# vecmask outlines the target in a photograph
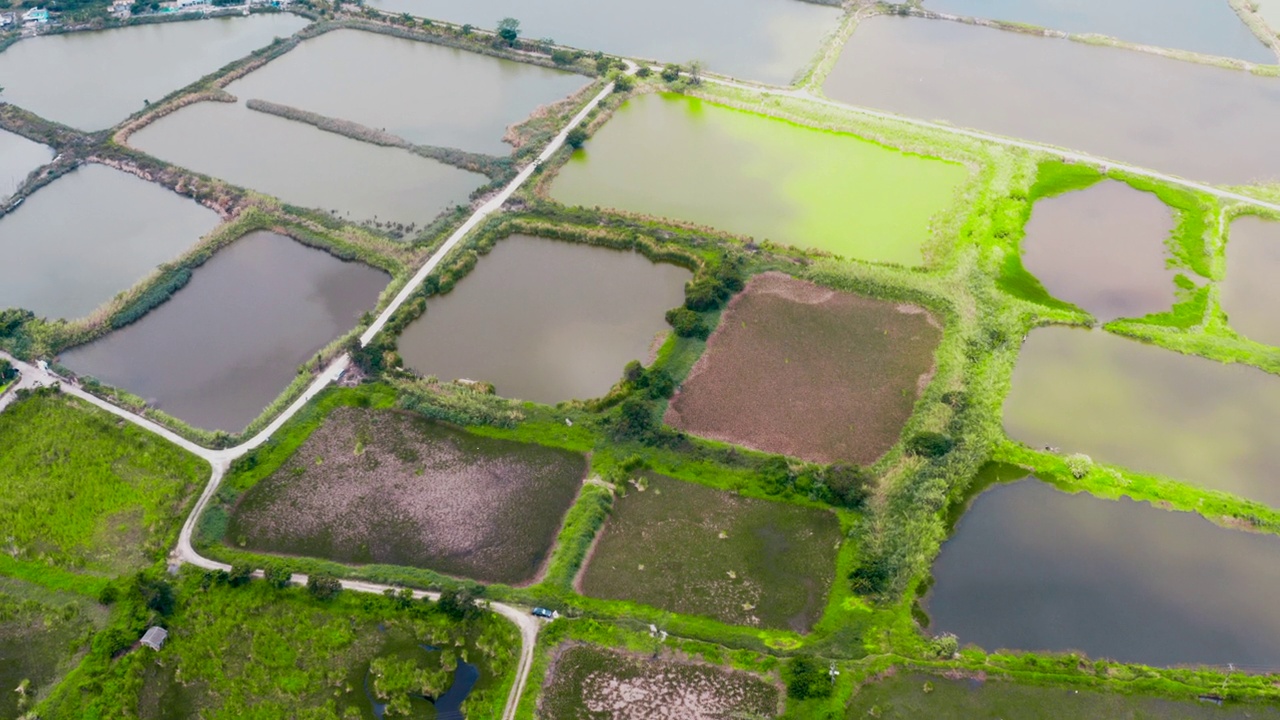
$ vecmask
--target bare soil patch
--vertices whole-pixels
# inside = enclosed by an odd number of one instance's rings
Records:
[[[281,468],[246,493],[233,512],[226,541],[257,551],[320,557],[347,563],[377,563],[413,566],[487,582],[521,583],[533,579],[548,554],[564,515],[576,496],[587,466],[583,455],[539,446],[480,437],[399,411],[338,408]]]
[[[821,616],[832,580],[841,536],[838,518],[830,511],[740,496],[729,492],[651,474],[645,476],[643,491],[633,488],[616,502],[581,579],[581,592],[592,597],[637,601],[673,612],[706,616],[732,624],[789,629],[806,633]]]
[[[593,646],[574,644],[560,650],[548,674],[548,680],[538,706],[537,718],[561,720],[725,720],[744,717],[775,717],[779,710],[779,690],[774,684],[747,673],[726,668],[671,659],[643,658]]]
[[[667,424],[696,435],[821,463],[845,461],[869,465],[895,444],[918,396],[933,371],[933,354],[942,336],[936,320],[918,308],[827,289],[774,272],[757,275],[729,305],[704,354],[673,399],[664,419]]]

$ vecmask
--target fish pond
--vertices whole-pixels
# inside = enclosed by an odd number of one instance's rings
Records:
[[[562,169],[551,187],[552,198],[571,205],[608,207],[691,222],[765,240],[822,250],[857,259],[920,265],[925,259],[924,248],[931,237],[931,219],[953,205],[959,184],[969,175],[962,165],[905,153],[851,135],[815,129],[674,94],[648,94],[628,101]]]
[[[840,461],[869,465],[894,446],[921,390],[933,374],[933,353],[942,335],[933,318],[921,309],[835,291],[773,272],[752,277],[745,290],[731,301],[706,350],[672,400],[664,420],[670,425],[695,435],[825,464]]]
[[[603,396],[621,378],[624,366],[631,360],[645,361],[658,334],[669,329],[664,320],[664,312],[684,303],[684,284],[692,277],[689,271],[675,265],[654,263],[637,253],[517,235],[501,240],[449,294],[429,299],[426,314],[407,328],[397,343],[408,367],[426,376],[492,382],[500,395],[548,404]]]
[[[658,0],[643,5],[619,0],[552,0],[530,4],[521,0],[370,0],[369,4],[380,9],[493,29],[501,17],[519,18],[523,37],[531,39],[548,38],[572,47],[677,64],[699,59],[715,72],[780,85],[789,83],[814,58],[825,35],[835,30],[841,17],[840,9],[796,0],[737,0],[729,7],[719,0]]]
[[[742,671],[672,658],[650,657],[647,652],[642,656],[585,644],[564,644],[555,649],[536,715],[541,718],[591,718],[595,720],[672,720],[691,718],[775,717],[779,714],[780,691],[778,687],[762,678]]]
[[[17,210],[0,218],[0,250],[6,260],[0,264],[0,307],[22,307],[47,318],[80,318],[135,284],[161,264],[178,258],[220,222],[217,214],[190,199],[133,176],[101,165],[87,164],[33,193]]]
[[[502,141],[508,126],[522,121],[540,106],[562,100],[590,82],[581,75],[497,58],[425,42],[348,29],[339,29],[306,41],[288,53],[226,87],[241,100],[260,99],[382,130],[418,144],[450,147],[503,156],[512,149]]]
[[[1237,184],[1280,177],[1280,145],[1270,141],[1280,120],[1280,78],[1166,58],[1146,53],[939,20],[878,16],[862,21],[824,84],[825,94],[839,101],[1060,146],[1201,181]]]
[[[1145,473],[1156,473],[1211,489],[1225,491],[1280,507],[1280,484],[1275,479],[1280,467],[1280,453],[1271,432],[1280,422],[1280,379],[1244,364],[1226,365],[1149,345],[1101,331],[1048,327],[1031,331],[1023,346],[1004,408],[1004,425],[1009,437],[1037,448],[1052,446],[1064,454],[1083,453],[1098,461]]]
[[[1275,273],[1280,270],[1280,223],[1270,222],[1257,217],[1241,217],[1232,222],[1226,251],[1227,271],[1221,287],[1220,301],[1233,329],[1252,340],[1271,345],[1280,345],[1280,320],[1274,311],[1280,304],[1280,286],[1275,281]]]
[[[1040,280],[1050,294],[1090,312],[1100,323],[1123,317],[1137,317],[1169,309],[1175,303],[1175,270],[1168,265],[1169,254],[1166,247],[1175,224],[1172,210],[1153,194],[1141,192],[1119,181],[1105,181],[1088,188],[1036,201],[1022,241],[1022,265]]]
[[[708,616],[729,624],[788,629],[806,633],[822,614],[833,577],[841,533],[837,517],[830,511],[743,496],[646,472],[614,505],[580,580],[580,591],[589,596],[642,602],[675,613]]]
[[[564,516],[579,491],[587,467],[583,455],[541,446],[475,436],[403,411],[338,408],[280,468],[248,490],[232,512],[225,543],[262,552],[319,557],[354,564],[378,563],[421,567],[487,582],[519,583],[533,580],[549,553]]]
[[[1087,689],[1018,684],[1006,681],[953,678],[921,673],[893,672],[886,677],[864,683],[849,702],[846,720],[877,718],[881,720],[993,720],[1078,720],[1085,718],[1118,720],[1278,720],[1280,710],[1257,705],[1228,705],[1222,707],[1190,698],[1180,700],[1096,691]]]
[[[1234,58],[1262,64],[1276,64],[1276,55],[1248,28],[1226,0],[926,0],[925,7],[938,12],[1028,24],[1075,34],[1084,33],[1106,35],[1129,42]]]
[[[131,114],[239,58],[270,44],[277,37],[288,37],[309,23],[305,18],[280,12],[241,18],[222,18],[137,25],[103,31],[45,35],[24,39],[0,53],[0,77],[4,77],[4,100],[45,118],[85,130],[101,130],[117,124]]]
[[[0,204],[13,194],[25,180],[31,172],[53,159],[54,155],[52,149],[16,134],[0,130]]]
[[[244,428],[294,379],[299,366],[332,341],[356,326],[362,313],[373,310],[389,276],[368,266],[343,261],[274,233],[255,231],[225,248],[193,273],[190,282],[173,297],[135,323],[90,344],[63,353],[60,361],[80,375],[93,377],[142,397],[155,407],[198,427],[236,432]]]
[[[1083,494],[1069,495],[1035,479],[995,486],[977,497],[941,550],[933,568],[934,584],[926,601],[931,633],[954,632],[962,644],[973,643],[988,649],[1081,651],[1092,657],[1163,666],[1201,664],[1275,668],[1280,657],[1280,621],[1270,600],[1280,589],[1280,537],[1221,528],[1196,514],[1170,512],[1128,500],[1103,500]]]
[[[206,102],[189,106],[142,129],[132,136],[129,143],[152,155],[218,178],[276,196],[292,204],[332,211],[344,219],[426,225],[448,207],[467,203],[471,191],[489,181],[486,177],[399,149],[369,144],[251,109],[241,104]]]
[[[1258,8],[1257,12],[1273,31],[1280,32],[1280,0],[1257,0],[1252,4]]]

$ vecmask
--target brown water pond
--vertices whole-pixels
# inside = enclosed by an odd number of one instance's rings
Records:
[[[61,362],[79,374],[88,375],[141,396],[160,409],[198,427],[234,431],[242,430],[293,380],[300,365],[333,340],[356,325],[362,313],[373,310],[388,278],[384,273],[363,265],[348,263],[275,234],[256,231],[224,249],[196,271],[188,285],[136,323],[92,343],[62,354]]]
[[[1230,324],[1238,332],[1258,342],[1280,346],[1280,318],[1275,311],[1280,305],[1280,285],[1275,281],[1280,268],[1280,223],[1270,222],[1257,217],[1242,217],[1232,222],[1226,252],[1227,270],[1220,297],[1222,307],[1229,317]]]

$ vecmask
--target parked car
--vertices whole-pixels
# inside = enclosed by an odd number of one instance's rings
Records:
[[[559,617],[559,613],[542,607],[536,607],[531,611],[534,616],[553,620]]]

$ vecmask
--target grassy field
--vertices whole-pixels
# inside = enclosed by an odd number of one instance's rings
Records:
[[[713,617],[727,623],[808,631],[822,613],[834,573],[837,549],[841,539],[839,520],[830,511],[756,499],[648,473],[641,475],[643,491],[631,487],[625,497],[617,500],[579,583],[584,595],[641,602],[674,612]]]
[[[10,718],[22,715],[45,697],[62,676],[74,666],[80,652],[87,648],[91,633],[105,622],[106,611],[96,604],[77,596],[49,591],[34,585],[0,577],[0,717]]]
[[[233,510],[225,537],[226,544],[255,551],[325,558],[345,563],[406,565],[489,582],[519,583],[532,579],[545,560],[561,522],[578,491],[587,466],[582,455],[538,446],[480,437],[417,417],[405,411],[337,408],[282,466],[247,492]]]
[[[691,718],[772,717],[777,714],[780,693],[776,686],[756,676],[726,668],[668,658],[659,660],[582,644],[567,644],[559,648],[538,706],[537,717],[546,720],[673,720]]]
[[[930,316],[917,308],[836,292],[772,272],[753,278],[745,290],[731,302],[706,351],[672,401],[665,418],[668,424],[696,435],[822,463],[846,461],[871,464],[894,445],[933,369],[933,353],[942,334]]]
[[[207,478],[208,468],[203,461],[144,431],[72,399],[56,394],[36,394],[9,407],[0,417],[0,521],[0,536],[5,537],[4,571],[40,581],[41,567],[99,576],[125,574],[148,564],[168,547],[194,490]]]
[[[462,707],[470,718],[494,717],[503,704],[519,643],[514,626],[487,612],[474,620],[456,622],[427,603],[345,593],[330,601],[318,601],[299,588],[279,590],[260,580],[238,588],[217,582],[203,589],[200,574],[190,573],[178,583],[179,607],[166,621],[171,635],[161,652],[142,647],[106,665],[103,676],[86,680],[91,693],[63,692],[42,716],[48,720],[131,717],[143,720],[182,720],[186,718],[373,718],[373,697],[390,704],[385,718],[431,717],[425,701],[410,699],[411,690],[434,697],[452,685],[452,668],[461,659],[479,667],[480,679]],[[430,653],[421,646],[441,649]]]
[[[1280,718],[1280,709],[1261,706],[1218,706],[1189,699],[1182,701],[1069,688],[1022,685],[996,680],[953,679],[925,674],[895,674],[860,687],[848,706],[847,720],[870,718],[890,720],[1077,720],[1084,718],[1104,718],[1108,720],[1233,720]]]

